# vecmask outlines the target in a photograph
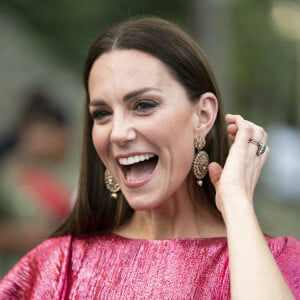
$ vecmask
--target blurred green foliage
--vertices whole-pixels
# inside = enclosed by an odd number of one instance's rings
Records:
[[[235,1],[230,11],[231,17],[233,38],[232,39],[233,61],[231,65],[234,76],[234,102],[232,106],[241,114],[250,119],[254,119],[258,122],[264,125],[270,122],[279,122],[288,123],[295,126],[298,122],[299,114],[297,107],[298,98],[297,91],[299,83],[299,78],[297,62],[297,42],[285,39],[276,32],[270,18],[271,5],[273,1],[266,0],[264,1]]]
[[[299,126],[299,78],[299,64],[297,56],[299,56],[300,42],[285,39],[276,32],[270,18],[270,13],[274,1],[268,0],[245,1],[227,0],[222,4],[225,8],[223,12],[229,20],[230,34],[230,55],[219,53],[222,59],[230,61],[228,70],[232,87],[229,102],[233,113],[238,113],[263,125],[277,121]],[[174,22],[193,34],[195,28],[193,18],[202,18],[207,21],[210,17],[207,11],[194,11],[196,0],[86,0],[53,0],[49,1],[33,0],[3,0],[3,3],[29,24],[38,36],[40,42],[59,57],[66,67],[74,70],[80,74],[85,56],[89,46],[104,28],[119,21],[138,15],[150,14],[162,17]],[[223,28],[217,26],[218,34],[210,29],[210,25],[204,23],[201,34],[221,35]],[[202,0],[211,8],[221,5],[214,1]],[[218,24],[217,18],[210,21]]]
[[[62,57],[70,67],[80,68],[90,45],[103,29],[115,23],[137,15],[146,14],[160,16],[166,18],[175,22],[183,24],[187,14],[188,2],[183,0],[99,0],[53,0],[49,1],[33,0],[26,1],[18,0],[4,0],[3,3],[14,10],[21,18],[25,19],[32,28],[40,37],[42,42],[53,51]]]

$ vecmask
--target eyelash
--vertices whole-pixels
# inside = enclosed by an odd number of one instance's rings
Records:
[[[100,110],[95,110],[95,111],[91,113],[91,116],[93,120],[103,120],[103,119],[111,114],[109,111],[105,110],[102,110],[98,109]]]
[[[139,100],[141,101],[137,101],[134,106],[134,110],[136,110],[140,112],[147,112],[152,109],[158,106],[158,103],[156,101],[150,100]]]
[[[134,104],[133,109],[141,113],[146,113],[152,109],[153,109],[159,105],[160,104],[155,101],[151,100],[142,100],[138,101]],[[91,111],[91,116],[93,120],[96,120],[103,121],[104,119],[112,114],[110,111],[103,109],[99,109],[92,112]]]

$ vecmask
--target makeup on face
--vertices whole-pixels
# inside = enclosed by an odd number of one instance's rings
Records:
[[[181,84],[173,78],[168,69],[160,60],[148,54],[134,50],[116,50],[105,54],[96,60],[91,70],[89,83],[90,103],[90,113],[94,121],[92,135],[95,148],[103,162],[118,183],[126,199],[134,209],[148,209],[161,204],[186,185],[186,178],[191,168],[194,152],[193,112],[194,108]]]

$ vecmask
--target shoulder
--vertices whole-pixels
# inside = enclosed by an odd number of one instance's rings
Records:
[[[280,237],[272,239],[267,238],[268,243],[271,251],[281,272],[290,288],[293,292],[295,296],[296,294],[300,299],[300,241],[297,240],[291,237]]]
[[[289,256],[295,256],[299,259],[300,259],[299,255],[300,251],[300,241],[292,237],[278,237],[276,238],[267,238],[267,241],[271,251],[273,254],[275,258],[283,258]]]
[[[22,258],[4,278],[0,282],[0,298],[2,299],[45,298],[54,298],[54,296],[62,288],[64,275],[66,274],[68,265],[72,240],[72,236],[68,235],[63,237],[53,238],[46,240]]]
[[[47,239],[31,251],[20,260],[12,270],[12,271],[17,268],[23,266],[21,265],[26,265],[31,267],[37,270],[42,267],[48,267],[55,261],[56,263],[61,262],[67,257],[70,251],[71,243],[71,239],[72,241],[71,234],[67,236],[59,237]]]

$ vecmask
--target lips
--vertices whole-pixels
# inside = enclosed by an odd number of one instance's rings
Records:
[[[151,179],[158,162],[158,156],[152,153],[147,153],[145,154],[136,154],[124,157],[119,157],[117,160],[123,174],[125,184],[129,187],[135,188],[143,185],[147,183]]]

